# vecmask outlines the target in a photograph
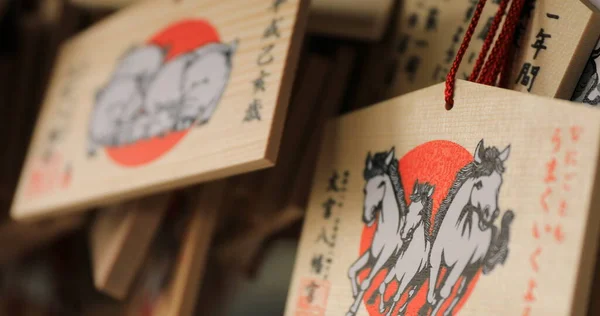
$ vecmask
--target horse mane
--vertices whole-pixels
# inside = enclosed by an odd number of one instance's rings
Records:
[[[434,223],[434,228],[432,234],[431,233],[432,240],[435,240],[439,231],[442,222],[448,210],[459,190],[466,181],[473,176],[476,162],[471,162],[464,167],[458,172],[452,185],[447,195],[442,202],[435,216]]]
[[[402,183],[401,177],[398,168],[398,160],[394,157],[388,166],[385,164],[385,160],[389,153],[387,152],[381,152],[374,155],[372,159],[372,169],[365,169],[363,173],[364,179],[368,181],[371,178],[378,175],[388,175],[390,178],[394,192],[397,204],[399,207],[400,216],[405,216],[408,212],[408,207],[406,201],[405,192]]]
[[[411,194],[411,201],[415,202],[422,201],[423,209],[421,213],[422,218],[422,222],[424,226],[425,236],[428,242],[432,242],[431,237],[431,221],[433,206],[433,198],[430,196],[428,196],[428,193],[434,186],[427,182],[424,183],[417,183],[417,194]]]
[[[490,175],[495,171],[501,174],[503,173],[505,169],[503,163],[499,157],[500,153],[496,147],[488,147],[479,151],[479,157],[481,160],[481,164],[474,161],[471,162],[464,167],[458,172],[452,185],[447,195],[442,202],[435,216],[434,227],[432,234],[432,241],[436,238],[444,218],[448,210],[459,190],[466,181],[471,178],[477,178]]]
[[[408,207],[406,201],[405,193],[404,189],[402,185],[402,180],[398,168],[399,163],[397,159],[393,158],[388,168],[387,173],[391,180],[393,188],[399,208],[400,212],[400,216],[405,216],[408,212]]]

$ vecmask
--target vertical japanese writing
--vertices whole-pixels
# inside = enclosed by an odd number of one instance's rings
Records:
[[[535,52],[533,58],[535,60],[540,52],[541,50],[545,50],[548,48],[545,44],[546,39],[551,38],[550,34],[545,33],[544,28],[541,28],[536,36],[536,41],[530,46],[535,49]]]
[[[415,82],[420,68],[423,64],[421,58],[423,50],[429,46],[428,40],[421,38],[426,33],[438,31],[439,17],[440,11],[437,6],[425,7],[425,3],[419,2],[415,12],[408,13],[404,29],[410,33],[401,33],[399,38],[398,45],[396,49],[401,58],[399,71],[405,73],[409,82]],[[411,54],[406,54],[409,50]],[[414,35],[419,33],[419,36]]]
[[[313,255],[311,263],[311,269],[313,273],[327,280],[330,266],[333,260],[335,246],[338,228],[340,221],[340,217],[337,213],[332,225],[321,227],[319,234],[315,242],[320,246],[315,248],[320,250]],[[336,208],[343,207],[344,200],[350,174],[348,170],[341,172],[334,170],[328,179],[326,191],[327,193],[326,198],[321,205],[323,209],[323,217],[326,223],[330,223]]]
[[[282,6],[286,4],[287,0],[274,0],[268,8],[272,15],[267,25],[264,29],[261,40],[261,45],[259,49],[259,53],[256,60],[256,64],[259,68],[259,73],[251,82],[253,89],[253,98],[249,103],[242,122],[258,121],[262,120],[261,112],[263,105],[261,97],[268,89],[267,79],[271,74],[268,70],[268,66],[273,63],[275,59],[274,50],[276,46],[276,40],[281,37],[281,24],[285,21],[284,18],[278,15]]]
[[[325,197],[321,205],[323,209],[323,217],[322,226],[318,228],[318,232],[314,238],[314,245],[311,249],[313,253],[311,253],[308,272],[311,274],[301,280],[297,305],[297,315],[324,315],[327,304],[330,284],[328,280],[331,267],[335,258],[335,251],[337,240],[337,236],[341,219],[339,209],[344,206],[345,194],[349,182],[350,172],[347,170],[341,172],[335,169],[328,178],[325,190]]]
[[[43,153],[42,154],[46,161],[50,158],[55,151],[56,146],[62,141],[64,136],[67,134],[70,127],[72,112],[75,107],[75,86],[82,78],[86,72],[87,65],[83,63],[79,63],[70,66],[66,71],[64,83],[60,89],[58,107],[55,113],[54,117],[51,121],[52,126],[46,133]]]
[[[438,15],[439,11],[438,8],[434,7],[429,10],[429,14],[427,18],[426,26],[426,30],[429,31],[435,30],[437,29],[438,21]]]
[[[476,0],[469,0],[469,5],[464,13],[464,17],[462,23],[457,26],[452,36],[451,44],[442,52],[444,59],[436,65],[431,75],[432,80],[437,81],[444,81],[460,46],[467,27],[475,11],[478,1]],[[488,16],[486,21],[481,29],[476,35],[475,38],[480,41],[483,42],[489,31],[495,16]],[[476,58],[476,53],[471,52],[466,60],[469,65],[473,64]],[[461,73],[463,78],[468,78],[468,73]],[[493,5],[499,5],[499,1],[493,1]]]
[[[528,62],[527,62],[522,65],[521,70],[520,70],[515,83],[520,84],[526,87],[529,93],[533,87],[538,74],[541,68],[540,66],[535,66]]]
[[[551,24],[547,27],[542,27],[537,31],[534,42],[529,45],[534,50],[530,60],[526,60],[522,65],[516,79],[515,84],[524,86],[529,93],[535,86],[535,81],[542,69],[541,66],[537,66],[532,62],[535,60],[545,51],[549,49],[548,43],[552,39],[552,35],[549,30],[555,27],[555,24]],[[535,0],[530,0],[527,4],[524,11],[527,15],[526,16],[522,15],[521,20],[529,19],[530,12],[535,4]],[[546,20],[558,20],[559,16],[555,14],[547,13],[546,16]]]
[[[65,161],[65,157],[59,152],[58,148],[68,134],[71,126],[73,111],[76,107],[77,84],[86,74],[88,68],[86,63],[81,62],[70,65],[65,72],[63,84],[59,88],[57,107],[52,114],[52,118],[48,120],[51,125],[46,129],[42,138],[42,149],[38,156],[34,161],[27,188],[26,189],[26,195],[30,196],[37,196],[48,193],[58,188],[64,188],[70,185],[72,174],[72,168],[71,163]]]
[[[562,244],[567,237],[560,222],[568,215],[568,197],[572,180],[577,174],[577,153],[576,146],[582,132],[581,127],[574,125],[567,129],[561,128],[556,128],[549,139],[552,150],[545,163],[545,170],[542,182],[545,188],[540,192],[539,199],[542,221],[533,221],[532,226],[532,237],[537,241],[538,245],[530,255],[529,260],[529,266],[533,275],[528,279],[527,287],[523,295],[524,307],[522,312],[523,316],[529,315],[538,297],[537,292],[540,284],[543,280],[537,278],[539,270],[544,268],[541,258],[545,254],[551,255],[552,251],[545,251],[542,245],[542,240],[548,240],[557,245]]]

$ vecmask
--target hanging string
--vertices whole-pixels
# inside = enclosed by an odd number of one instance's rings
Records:
[[[499,6],[499,8],[495,16],[487,34],[483,45],[472,72],[468,80],[473,82],[477,82],[480,74],[481,69],[483,65],[493,42],[496,34],[501,22],[503,16],[508,4],[509,0],[502,0]]]
[[[509,33],[511,36],[507,43],[505,55],[505,63],[500,73],[500,77],[499,86],[505,88],[508,86],[508,81],[511,74],[512,66],[515,55],[516,46],[509,43],[513,43],[516,35],[516,29],[520,20],[521,15],[527,1],[531,0],[517,0],[516,6],[514,11],[508,13],[515,16],[510,17],[512,31]]]
[[[451,68],[448,74],[446,81],[445,93],[446,109],[449,110],[453,107],[454,102],[453,98],[454,92],[455,79],[456,73],[459,67],[465,53],[468,48],[470,41],[478,23],[482,12],[484,7],[487,0],[479,0],[470,23],[468,27],[460,47],[454,60]]]
[[[482,74],[482,79],[480,83],[487,85],[495,85],[498,81],[498,77],[502,71],[504,74],[507,70],[505,66],[511,50],[515,32],[525,0],[513,0],[509,11],[504,23],[502,30],[490,55],[484,67],[485,74]]]
[[[524,5],[525,0],[513,0],[500,34],[493,47],[491,53],[487,56],[495,37],[503,16],[508,5],[509,0],[502,0],[486,37],[472,73],[469,77],[469,81],[490,85],[496,85],[500,74],[500,82],[505,82],[509,74],[512,49],[512,43],[521,12]],[[454,106],[454,97],[455,77],[463,57],[467,49],[486,2],[486,0],[479,0],[470,24],[456,57],[446,79],[445,99],[446,103],[446,109],[449,110]]]

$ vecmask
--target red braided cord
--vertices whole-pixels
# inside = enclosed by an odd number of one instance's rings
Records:
[[[468,80],[474,82],[478,82],[480,72],[489,51],[492,45],[504,14],[508,5],[509,0],[502,0],[500,4],[497,12],[487,34],[483,45],[480,53],[477,60],[472,72]]]
[[[508,14],[498,39],[488,59],[485,64],[484,69],[479,82],[486,85],[495,85],[497,82],[498,76],[505,67],[508,56],[516,28],[519,21],[520,15],[524,4],[524,0],[513,0]]]
[[[519,7],[517,9],[517,17],[515,17],[515,25],[511,34],[512,34],[509,43],[506,48],[507,50],[505,59],[505,63],[502,70],[501,69],[499,87],[508,87],[508,81],[511,74],[512,66],[515,55],[514,53],[517,47],[509,44],[513,42],[516,34],[516,28],[520,20],[521,14],[527,0],[514,0],[518,2]]]
[[[487,0],[479,0],[470,23],[464,37],[460,47],[454,60],[451,68],[447,76],[445,86],[445,95],[446,109],[449,110],[453,107],[454,103],[453,97],[454,93],[455,81],[455,77],[463,57],[467,49],[471,39],[479,20],[484,7]]]

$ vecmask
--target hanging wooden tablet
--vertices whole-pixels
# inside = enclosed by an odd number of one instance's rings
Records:
[[[336,0],[311,0],[311,6],[309,23],[307,27],[308,31],[327,35],[347,37],[365,40],[370,40],[374,41],[380,39],[387,27],[394,3],[394,0],[360,0],[356,1]]]
[[[398,12],[397,25],[396,53],[397,57],[396,71],[392,82],[387,93],[387,98],[395,97],[413,91],[444,81],[460,46],[461,42],[476,8],[478,0],[441,1],[437,0],[406,0],[401,2]],[[458,71],[458,77],[463,78],[471,72],[495,14],[498,9],[499,1],[488,1],[467,52],[464,61]]]
[[[551,0],[539,0],[526,5],[521,17],[528,20],[527,24],[520,23],[518,32],[520,38],[514,39],[517,44],[517,53],[515,57],[507,87],[519,91],[528,92],[540,95],[564,99],[570,99],[585,66],[586,60],[592,51],[600,33],[600,12],[584,0],[573,1]]]
[[[98,290],[117,299],[124,299],[128,293],[129,288],[146,256],[148,250],[166,212],[171,194],[165,193],[131,201],[108,208],[100,209],[89,232],[89,243],[92,260],[94,284]]]
[[[171,1],[151,0],[136,3],[79,35],[63,46],[35,131],[12,210],[12,216],[18,219],[57,214],[64,211],[75,211],[173,188],[271,166],[276,158],[303,27],[306,1],[192,1]]]
[[[584,315],[595,257],[600,215],[592,210],[598,203],[600,136],[600,111],[574,103],[462,81],[457,81],[454,110],[444,111],[444,85],[440,84],[405,95],[344,116],[331,122],[326,131],[315,176],[287,304],[286,315],[415,315],[419,312],[436,315]]]
[[[514,47],[516,54],[512,63],[512,71],[508,81],[507,88],[541,95],[566,99],[570,98],[583,67],[584,63],[600,33],[600,16],[597,10],[591,8],[587,1],[538,0],[526,1],[518,24]],[[437,83],[442,82],[446,77],[476,5],[477,1],[440,2],[436,1],[414,0],[404,2],[405,10],[400,14],[399,25],[398,53],[399,59],[397,76],[388,96],[392,97]],[[458,74],[459,78],[466,79],[473,68],[478,53],[493,22],[495,12],[502,1],[488,1]]]
[[[218,219],[218,211],[224,199],[227,188],[227,179],[204,185],[201,189],[193,188],[189,190],[184,209],[173,210],[165,222],[149,256],[128,303],[125,315],[138,315],[147,313],[159,316],[188,316],[193,315],[197,294],[204,272],[204,268],[212,240],[213,233]]]

